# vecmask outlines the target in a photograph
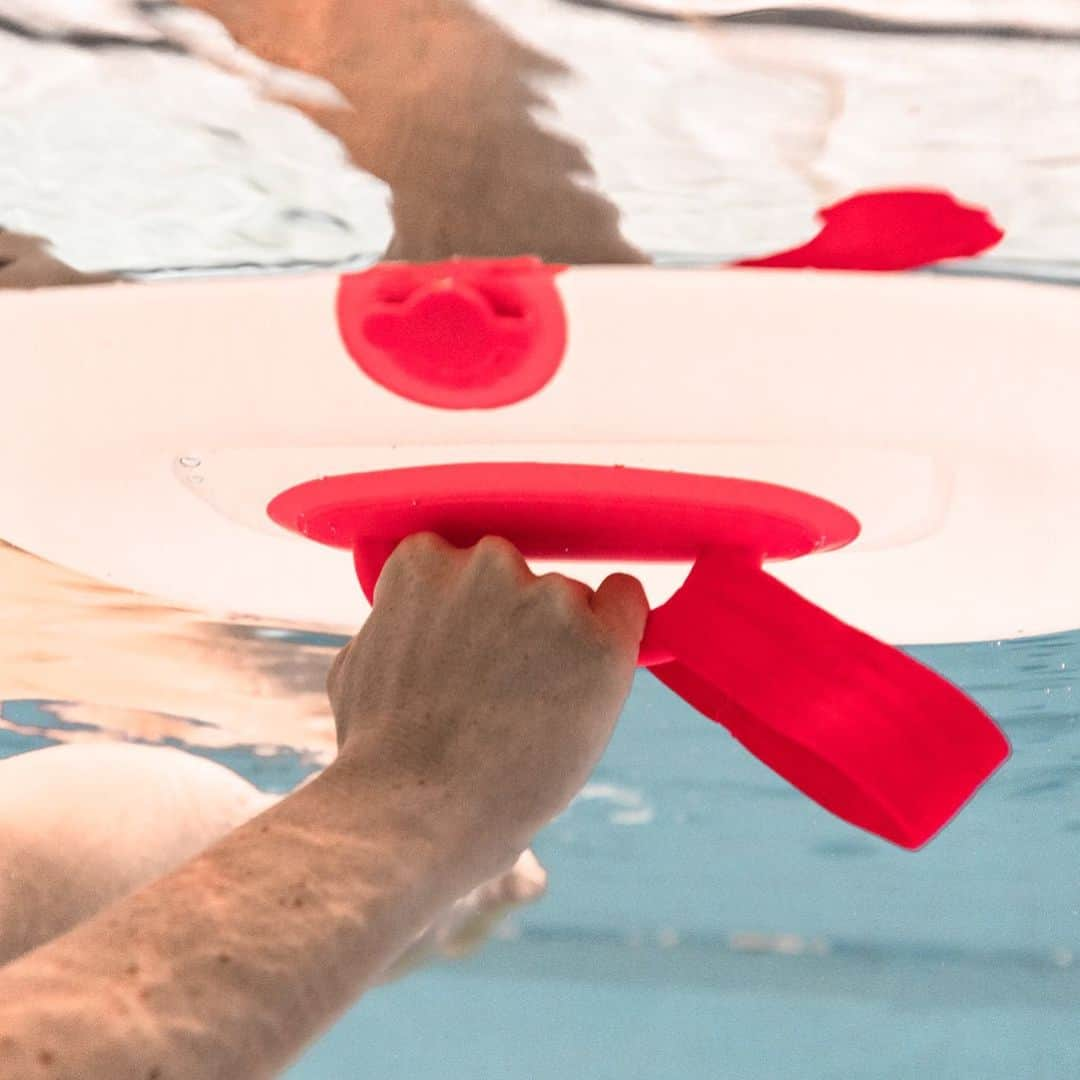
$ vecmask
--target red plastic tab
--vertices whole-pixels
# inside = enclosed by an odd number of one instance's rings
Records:
[[[945,680],[904,653],[842,623],[762,570],[716,550],[701,555],[683,588],[651,615],[651,629],[672,651],[677,661],[652,668],[654,674],[702,713],[725,727],[749,750],[804,793],[841,818],[909,849],[923,845],[949,821],[980,785],[1009,755],[1008,741],[977,704]]]
[[[565,351],[567,332],[565,313],[553,279],[564,268],[546,265],[533,257],[505,260],[457,260],[428,264],[387,264],[341,278],[337,301],[338,324],[344,344],[358,366],[387,389],[418,403],[449,409],[494,408],[524,400],[545,386],[557,371]]]
[[[695,562],[686,583],[649,618],[638,661],[705,715],[727,727],[738,740],[795,786],[840,817],[907,848],[919,847],[937,832],[1008,755],[1008,744],[993,722],[964,694],[905,654],[840,622],[763,571],[761,563],[841,547],[858,536],[858,521],[837,505],[791,488],[736,479],[626,468],[532,463],[470,463],[335,476],[302,484],[275,497],[267,511],[275,522],[320,542],[354,551],[357,575],[370,602],[382,567],[398,542],[417,531],[433,531],[459,547],[469,547],[485,535],[503,535],[531,558]]]
[[[916,268],[949,258],[972,257],[996,245],[1004,235],[984,209],[959,203],[948,192],[921,190],[887,190],[861,193],[818,211],[823,227],[819,234],[805,245],[767,257],[745,260],[737,266],[771,268],[813,268],[839,270],[898,271]]]

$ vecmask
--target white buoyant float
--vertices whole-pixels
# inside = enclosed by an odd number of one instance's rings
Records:
[[[799,489],[841,505],[859,520],[859,536],[841,549],[769,567],[773,574],[847,622],[893,643],[927,643],[1008,638],[1067,630],[1080,623],[1080,569],[1073,542],[1080,533],[1080,442],[1074,430],[1080,391],[1080,304],[1073,289],[1004,281],[740,270],[705,270],[569,269],[554,279],[569,326],[567,351],[553,379],[534,396],[504,408],[447,410],[404,399],[358,371],[341,341],[334,315],[338,277],[325,275],[97,286],[0,296],[0,343],[6,370],[0,443],[5,469],[0,536],[38,555],[101,579],[219,614],[250,615],[355,630],[367,613],[342,552],[301,541],[268,518],[266,506],[280,491],[317,476],[461,462],[508,461],[620,465],[758,480]],[[685,578],[686,566],[633,566],[655,605]],[[592,584],[628,562],[576,566]]]
[[[560,268],[515,260],[384,266],[356,275],[323,274],[45,290],[0,298],[7,381],[1,443],[7,468],[0,536],[36,554],[104,580],[228,617],[256,616],[354,632],[369,610],[351,581],[350,550],[368,598],[382,563],[402,535],[429,528],[463,545],[490,531],[514,540],[538,572],[554,568],[594,584],[617,569],[639,576],[654,608],[641,662],[808,794],[844,818],[912,848],[926,841],[1005,757],[1006,742],[971,701],[885,644],[1009,638],[1065,630],[1080,623],[1080,578],[1071,542],[1080,527],[1080,448],[1072,417],[1080,394],[1080,307],[1071,289],[1005,281],[811,270]],[[745,569],[749,592],[720,594]],[[755,637],[746,628],[764,610],[772,622]]]

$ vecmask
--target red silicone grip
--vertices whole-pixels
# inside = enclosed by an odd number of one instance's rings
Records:
[[[433,531],[457,547],[470,547],[486,534],[506,537],[526,556],[551,559],[670,561],[694,563],[686,583],[649,617],[638,660],[700,712],[729,729],[748,749],[803,792],[840,817],[905,847],[920,847],[942,827],[1009,754],[1006,739],[976,703],[935,673],[901,652],[841,622],[767,574],[761,563],[841,547],[858,536],[858,521],[837,505],[795,489],[737,479],[617,467],[524,463],[470,463],[326,477],[285,491],[267,509],[276,522],[322,543],[353,550],[358,579],[370,602],[384,564],[400,540],[419,531]]]

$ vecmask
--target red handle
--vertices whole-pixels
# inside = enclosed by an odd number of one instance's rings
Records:
[[[936,674],[902,652],[846,625],[765,573],[761,563],[841,546],[857,536],[858,521],[835,505],[793,489],[733,479],[635,469],[522,463],[487,463],[395,470],[326,478],[285,491],[267,508],[274,521],[327,544],[353,548],[357,577],[370,602],[384,563],[404,536],[431,530],[458,547],[470,547],[486,534],[504,536],[529,557],[556,559],[686,561],[694,564],[685,584],[650,615],[638,661],[703,714],[728,728],[742,744],[800,790],[843,819],[905,847],[918,848],[942,828],[1009,754],[1007,740],[977,704]]]
[[[1009,755],[1009,744],[994,723],[971,698],[910,656],[843,623],[756,566],[730,560],[725,552],[709,551],[698,560],[685,585],[650,619],[657,639],[669,647],[678,660],[653,668],[653,674],[705,715],[726,727],[744,746],[792,784],[839,817],[909,849],[921,847],[947,823]]]

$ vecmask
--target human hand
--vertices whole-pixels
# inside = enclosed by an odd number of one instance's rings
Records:
[[[420,533],[401,542],[385,565],[374,593],[374,610],[361,631],[335,660],[327,679],[342,758],[361,764],[363,775],[414,791],[439,829],[439,839],[467,869],[470,885],[492,878],[513,864],[535,833],[565,808],[581,788],[606,747],[630,688],[649,606],[640,582],[625,574],[610,575],[596,591],[558,574],[534,575],[512,543],[488,536],[470,549],[457,549],[432,533]]]
[[[512,910],[539,901],[547,891],[547,872],[531,849],[526,849],[510,869],[478,887],[455,903],[430,928],[432,946],[444,957],[458,959],[471,955],[481,947],[497,926]]]
[[[534,903],[543,897],[547,889],[547,873],[530,848],[523,852],[511,868],[477,887],[448,908],[376,979],[373,985],[381,985],[395,981],[436,960],[461,960],[474,954],[481,948],[506,916],[520,907]]]

